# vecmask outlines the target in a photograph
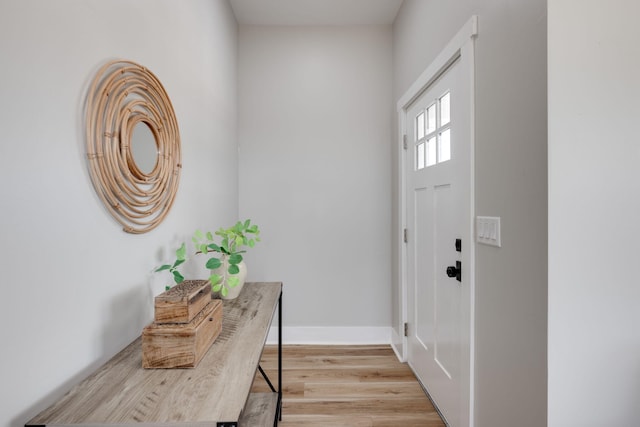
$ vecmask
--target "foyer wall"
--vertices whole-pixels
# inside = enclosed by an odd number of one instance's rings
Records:
[[[284,327],[373,328],[389,340],[390,308],[390,149],[392,105],[391,90],[391,26],[338,26],[334,27],[262,26],[240,25],[239,94],[240,208],[241,217],[250,217],[263,227],[264,242],[248,253],[250,277],[257,280],[281,280],[285,283]],[[362,336],[350,336],[356,343]]]
[[[549,372],[549,427],[640,426],[640,408],[637,403],[640,395],[640,289],[636,268],[640,252],[638,212],[640,208],[640,152],[638,142],[637,122],[640,115],[640,92],[638,40],[640,33],[636,18],[640,13],[640,2],[621,0],[609,1],[549,0],[549,345],[548,350]]]
[[[0,427],[19,427],[135,338],[152,317],[152,297],[163,290],[164,280],[151,274],[153,268],[169,257],[168,251],[197,227],[215,227],[237,219],[237,163],[236,128],[237,24],[227,1],[113,0],[8,0],[0,2],[0,219],[2,288],[0,378]],[[173,103],[181,133],[184,165],[176,202],[164,223],[146,235],[126,235],[104,209],[90,184],[84,152],[83,110],[87,87],[100,65],[114,58],[127,58],[148,67],[161,80]]]

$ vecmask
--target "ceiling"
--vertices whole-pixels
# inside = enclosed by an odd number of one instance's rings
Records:
[[[391,25],[403,0],[230,0],[234,13],[239,24],[252,25]]]

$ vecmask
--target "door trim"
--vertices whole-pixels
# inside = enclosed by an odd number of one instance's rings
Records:
[[[397,205],[399,222],[398,236],[403,236],[403,230],[407,228],[406,195],[406,174],[407,163],[403,140],[405,132],[407,108],[460,56],[467,58],[470,65],[467,76],[470,80],[470,149],[470,199],[469,238],[474,238],[475,198],[475,46],[474,41],[478,34],[478,17],[473,15],[409,88],[397,103],[398,123],[397,148],[399,207]],[[403,239],[398,239],[396,248],[399,276],[397,282],[399,286],[399,321],[400,329],[393,327],[391,340],[393,349],[402,361],[406,363],[408,356],[408,343],[402,327],[408,320],[407,281],[407,248]],[[468,369],[470,381],[469,400],[469,426],[473,427],[474,413],[474,365],[475,343],[475,239],[470,245],[470,252],[466,269],[469,275],[470,294],[469,333],[470,352]]]

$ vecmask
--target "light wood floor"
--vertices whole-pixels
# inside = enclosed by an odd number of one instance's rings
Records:
[[[407,365],[400,363],[389,346],[283,346],[283,417],[279,427],[392,427],[407,426],[444,427],[444,424]],[[266,346],[261,365],[277,388],[277,347]],[[258,373],[252,389],[257,392],[269,390],[267,384]]]

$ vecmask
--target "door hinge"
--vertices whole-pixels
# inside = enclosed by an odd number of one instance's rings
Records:
[[[405,133],[403,136],[403,148],[406,150],[408,147],[407,139],[407,135]]]
[[[403,239],[404,243],[408,243],[408,230],[406,227],[403,232]]]
[[[410,336],[408,334],[408,324],[406,321],[404,324],[404,336],[406,337]]]

